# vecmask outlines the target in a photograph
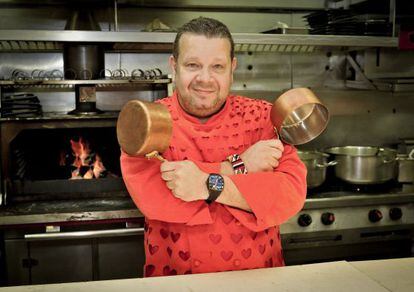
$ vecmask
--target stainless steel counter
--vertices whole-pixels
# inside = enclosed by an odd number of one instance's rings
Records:
[[[358,263],[344,261],[307,265],[229,272],[162,277],[89,282],[25,286],[0,288],[0,292],[5,291],[88,291],[92,290],[105,291],[121,290],[126,291],[244,291],[315,291],[319,292],[332,291],[412,291],[414,284],[414,280],[412,276],[414,272],[414,258],[379,261],[370,261]],[[393,270],[392,277],[388,273],[390,264]],[[378,273],[384,278],[379,278]]]
[[[136,207],[129,197],[123,198],[86,199],[82,200],[69,200],[40,202],[20,203],[16,205],[0,207],[0,226],[10,225],[52,223],[74,221],[86,221],[135,218],[143,217],[143,215]],[[317,198],[311,197],[306,200],[303,210],[310,210],[320,208],[357,207],[363,205],[371,205],[386,204],[390,202],[397,203],[410,203],[414,202],[414,193],[403,193],[396,195],[396,194],[341,196],[329,196],[329,194]],[[291,221],[296,225],[296,219]]]
[[[107,220],[118,219],[136,218],[143,217],[142,213],[138,210],[130,198],[116,198],[112,199],[96,199],[74,200],[39,202],[22,203],[8,207],[7,206],[0,209],[0,226],[5,226],[29,224],[39,224],[63,222]]]

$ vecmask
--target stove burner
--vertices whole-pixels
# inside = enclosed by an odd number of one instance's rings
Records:
[[[352,184],[342,181],[338,179],[333,179],[326,182],[320,186],[316,188],[308,189],[308,198],[313,198],[326,197],[325,195],[329,194],[327,197],[333,197],[349,195],[368,194],[375,194],[394,193],[400,191],[401,187],[397,181],[392,180],[384,183],[378,184],[362,185]]]
[[[397,183],[396,181],[390,181],[388,182],[382,183],[380,184],[364,185],[344,184],[344,190],[347,190],[351,192],[362,193],[374,193],[372,194],[379,193],[388,193],[392,191],[396,187]]]

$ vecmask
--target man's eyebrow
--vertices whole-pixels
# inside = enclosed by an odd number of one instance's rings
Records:
[[[183,58],[183,62],[192,62],[190,61],[198,62],[202,62],[198,56],[188,56]],[[226,61],[226,57],[222,56],[223,57],[217,57],[213,58],[211,63],[225,63]]]
[[[185,60],[183,61],[198,61],[199,59],[200,58],[193,56],[195,57],[191,56],[183,59]]]

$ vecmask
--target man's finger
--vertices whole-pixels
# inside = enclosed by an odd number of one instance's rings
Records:
[[[165,172],[161,172],[161,176],[164,181],[169,181],[173,180],[174,176],[174,171],[163,171]]]
[[[284,148],[283,144],[282,143],[279,139],[269,139],[271,140],[266,140],[266,144],[271,147],[274,148],[278,149],[283,152]]]
[[[273,169],[274,169],[279,166],[279,161],[277,160],[273,162],[272,161],[272,165],[271,163]]]
[[[175,188],[175,184],[171,181],[167,181],[166,184],[167,188],[171,190],[173,190]]]
[[[176,169],[178,164],[177,162],[169,161],[165,161],[167,162],[163,162],[160,167],[161,172],[172,171]]]
[[[272,149],[272,150],[271,154],[274,159],[279,160],[282,156],[282,151],[278,149]]]

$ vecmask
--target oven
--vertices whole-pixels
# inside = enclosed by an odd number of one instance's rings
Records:
[[[62,63],[54,75],[30,76],[40,66],[53,68],[56,60],[40,53],[33,53],[26,71],[1,67],[0,71],[9,79],[0,81],[1,104],[0,133],[1,137],[0,146],[1,157],[0,166],[1,195],[0,212],[0,284],[7,285],[38,284],[142,277],[145,258],[144,249],[144,218],[132,201],[122,180],[119,161],[120,151],[116,136],[116,120],[123,103],[136,98],[149,101],[168,95],[171,78],[157,70],[149,70],[154,73],[146,74],[144,70],[137,70],[143,74],[131,76],[112,74],[106,77],[92,80],[68,80],[63,78]],[[19,65],[17,54],[10,54],[11,63]],[[111,60],[111,55],[106,55],[106,61]]]
[[[122,180],[119,163],[120,152],[115,133],[116,113],[102,113],[98,116],[44,115],[38,118],[16,119],[1,119],[1,138],[3,196],[1,213],[2,257],[3,276],[7,285],[35,284],[136,277],[142,276],[142,269],[144,262],[143,232],[144,226],[143,218],[130,199]]]
[[[5,284],[12,285],[45,284],[49,283],[72,282],[113,279],[143,277],[144,254],[143,237],[144,229],[141,221],[136,219],[129,220],[113,220],[77,223],[72,222],[47,224],[37,224],[29,226],[18,226],[3,229],[6,270]]]
[[[322,186],[308,192],[308,196],[304,207],[300,212],[281,227],[282,239],[286,264],[299,264],[338,260],[363,260],[393,258],[413,256],[414,220],[414,192],[408,191],[396,182],[391,181],[384,184],[363,186],[347,184],[328,176],[328,180]]]
[[[136,208],[129,196],[122,179],[119,164],[120,150],[116,138],[116,112],[102,112],[104,113],[77,116],[66,114],[44,113],[41,117],[21,118],[2,118],[1,123],[1,171],[3,186],[0,232],[2,239],[2,276],[6,285],[37,284],[141,277],[145,258],[143,241],[144,225],[143,216]]]

